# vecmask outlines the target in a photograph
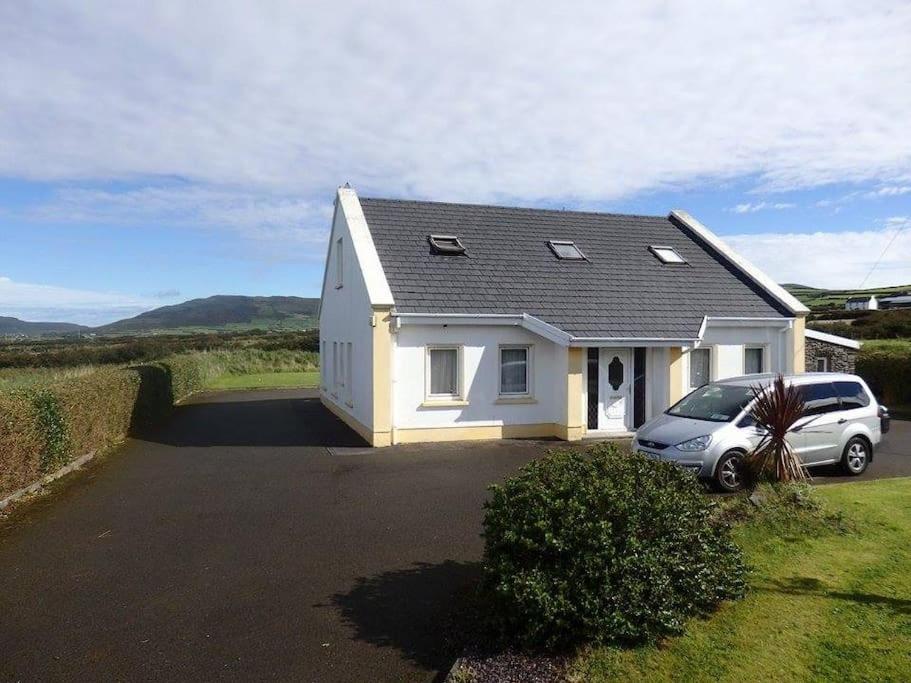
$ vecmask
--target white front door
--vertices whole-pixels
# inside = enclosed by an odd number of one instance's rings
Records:
[[[629,415],[631,411],[631,389],[633,378],[632,358],[629,348],[602,348],[600,352],[599,373],[600,378],[599,393],[600,397],[599,430],[622,432],[629,431]]]

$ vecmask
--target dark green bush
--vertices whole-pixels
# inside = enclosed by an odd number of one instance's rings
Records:
[[[502,485],[491,487],[492,498],[485,506],[484,592],[493,622],[509,640],[527,647],[558,647],[581,643],[638,643],[681,632],[688,617],[710,611],[722,600],[738,597],[743,593],[745,568],[740,551],[731,539],[728,525],[713,513],[714,506],[693,476],[671,463],[654,461],[604,443],[585,453],[557,450],[529,464]]]
[[[862,348],[856,360],[856,372],[869,384],[871,389],[878,398],[887,405],[892,404],[906,404],[911,403],[911,351],[903,349],[868,350]]]

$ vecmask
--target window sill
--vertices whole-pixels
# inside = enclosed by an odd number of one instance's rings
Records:
[[[497,399],[494,403],[497,405],[513,405],[532,404],[536,404],[539,402],[533,397],[528,396],[516,397],[508,397],[504,396]]]
[[[335,287],[336,290],[343,288],[343,284],[337,284]]]
[[[420,407],[425,408],[448,407],[463,407],[469,405],[469,401],[460,399],[428,399],[421,403]]]

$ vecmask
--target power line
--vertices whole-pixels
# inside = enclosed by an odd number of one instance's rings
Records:
[[[909,224],[907,221],[901,224],[900,224],[896,231],[891,238],[870,270],[862,281],[858,289],[863,289],[864,286],[869,278],[878,266],[888,250],[894,242],[897,237]]]

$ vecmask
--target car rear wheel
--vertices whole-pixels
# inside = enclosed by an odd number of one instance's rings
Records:
[[[869,464],[870,458],[870,448],[867,442],[863,438],[857,437],[852,437],[845,446],[841,463],[842,468],[845,473],[851,476],[857,476],[863,473]]]
[[[744,480],[742,468],[742,454],[736,451],[732,451],[724,454],[720,459],[717,464],[715,472],[715,483],[717,488],[723,492],[736,492],[742,489],[744,484]]]

